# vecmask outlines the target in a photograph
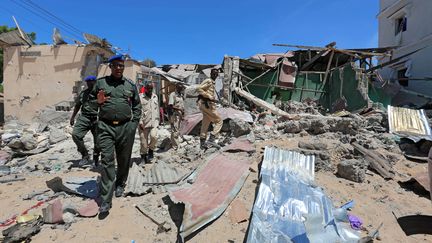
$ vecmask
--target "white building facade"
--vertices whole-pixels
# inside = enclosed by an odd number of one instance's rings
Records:
[[[391,59],[388,57],[379,60],[379,63],[384,63],[399,58],[396,62],[382,69],[380,73],[383,78],[392,82],[400,84],[403,88],[423,94],[428,96],[432,96],[432,0],[380,0],[380,11],[377,17],[379,22],[379,47],[385,47],[398,46],[393,51]]]

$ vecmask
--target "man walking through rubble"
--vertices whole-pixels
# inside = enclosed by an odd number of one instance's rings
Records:
[[[204,149],[208,147],[206,143],[208,128],[211,122],[213,123],[213,130],[209,138],[208,142],[213,143],[217,143],[217,137],[222,127],[223,123],[221,118],[216,109],[215,88],[215,81],[219,73],[218,69],[211,69],[210,79],[205,80],[201,83],[197,89],[198,94],[199,92],[198,100],[198,104],[203,116],[200,134],[200,147]]]
[[[157,95],[153,91],[153,87],[152,83],[148,83],[145,87],[145,92],[142,94],[140,96],[142,107],[142,117],[139,124],[140,145],[141,145],[140,151],[142,163],[148,163],[152,160],[154,155],[154,151],[156,147],[157,139],[157,131],[159,124],[159,103]]]
[[[115,196],[119,197],[123,195],[125,185],[128,175],[131,159],[131,154],[136,130],[141,114],[141,106],[138,92],[135,84],[128,80],[123,76],[124,68],[124,60],[122,55],[116,55],[109,59],[109,66],[111,70],[111,75],[101,78],[96,81],[94,92],[97,93],[97,101],[99,105],[99,119],[98,128],[99,142],[101,153],[101,161],[103,168],[101,175],[100,193],[101,197],[101,202],[99,210],[100,214],[100,218],[107,216],[112,205],[113,192],[115,188]],[[117,165],[117,172],[114,162],[115,161],[114,154],[116,155]]]
[[[74,110],[70,119],[70,125],[73,126],[72,138],[77,147],[77,150],[82,154],[82,160],[80,161],[80,165],[84,165],[88,163],[90,158],[88,152],[83,139],[89,130],[92,133],[94,142],[93,155],[93,160],[96,166],[98,166],[99,152],[99,148],[97,140],[97,124],[98,106],[95,94],[90,93],[94,87],[96,80],[96,76],[89,76],[84,79],[87,85],[87,89],[81,91],[79,95],[76,100]],[[81,112],[76,122],[75,121],[75,117],[80,109]]]
[[[184,88],[182,84],[178,83],[176,86],[176,91],[172,92],[169,96],[168,107],[169,118],[171,129],[171,142],[173,149],[177,149],[178,147],[178,143],[180,124],[184,114],[184,101],[183,94],[182,92]]]

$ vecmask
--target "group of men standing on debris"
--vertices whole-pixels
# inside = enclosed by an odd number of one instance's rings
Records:
[[[145,85],[143,94],[139,94],[136,85],[123,76],[124,68],[124,57],[119,54],[108,59],[111,75],[96,79],[95,75],[86,77],[87,89],[79,94],[70,122],[73,127],[72,138],[82,156],[81,164],[89,163],[90,157],[83,139],[87,132],[91,130],[94,140],[93,159],[95,166],[99,166],[99,154],[101,158],[101,173],[99,209],[99,217],[106,217],[112,205],[113,193],[117,197],[122,197],[131,164],[131,156],[136,130],[138,129],[140,140],[141,163],[148,163],[152,161],[157,141],[157,131],[159,124],[159,100],[153,89],[153,84],[149,83]],[[204,81],[197,89],[199,94],[197,103],[203,115],[202,124],[200,135],[201,148],[207,148],[206,138],[209,125],[212,121],[215,125],[208,141],[214,144],[222,126],[222,120],[216,110],[215,87],[215,80],[218,75],[218,70],[214,68],[211,72],[211,78]],[[180,123],[184,115],[183,84],[176,84],[176,91],[169,94],[168,111],[171,128],[171,140],[172,148],[177,149],[178,143]],[[75,118],[80,109],[81,113],[75,123]],[[117,168],[114,164],[117,160]]]

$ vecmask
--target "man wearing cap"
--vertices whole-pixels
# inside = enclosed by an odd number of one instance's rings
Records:
[[[200,134],[200,145],[203,149],[207,148],[206,141],[209,126],[212,121],[213,124],[213,130],[210,136],[208,141],[215,144],[218,135],[222,127],[223,123],[221,118],[216,109],[215,88],[215,79],[218,77],[219,73],[218,69],[212,69],[210,76],[212,78],[204,80],[198,87],[197,92],[199,93],[198,100],[198,104],[203,116]]]
[[[153,91],[153,85],[150,83],[145,86],[145,92],[142,94],[140,96],[142,107],[142,117],[139,123],[139,129],[140,141],[141,149],[140,147],[141,159],[141,163],[146,163],[150,162],[153,158],[153,154],[156,147],[157,139],[157,130],[159,123],[159,104],[157,95]]]
[[[101,219],[108,214],[112,204],[112,199],[114,190],[116,198],[122,196],[127,178],[131,161],[131,155],[136,129],[141,116],[141,106],[138,91],[135,85],[123,76],[124,68],[124,60],[122,55],[117,55],[109,58],[109,66],[111,70],[111,75],[98,79],[93,90],[97,97],[97,102],[99,106],[98,139],[101,152],[101,162],[103,169],[101,175],[100,191],[101,201],[99,210]],[[117,167],[117,172],[116,170],[114,154],[116,155]]]
[[[183,91],[183,87],[182,84],[178,83],[177,85],[176,83],[176,91],[173,92],[169,95],[168,108],[169,119],[171,127],[171,142],[173,149],[177,149],[178,147],[178,141],[179,135],[180,123],[183,118],[184,112],[184,99],[182,91]]]
[[[98,166],[99,152],[99,148],[97,140],[97,122],[98,106],[96,96],[91,92],[94,87],[96,80],[96,76],[89,76],[85,78],[87,89],[81,91],[79,95],[76,100],[74,110],[72,115],[70,119],[70,125],[73,126],[72,138],[76,145],[78,151],[82,154],[82,159],[79,165],[84,165],[88,163],[89,159],[88,149],[85,146],[83,139],[89,130],[92,133],[94,142],[93,155],[93,159],[96,167]],[[81,112],[75,124],[75,117],[81,108]]]

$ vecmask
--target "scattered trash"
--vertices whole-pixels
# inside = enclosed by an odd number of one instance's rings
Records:
[[[339,207],[347,210],[351,210],[355,205],[355,202],[356,201],[353,200],[349,201],[341,206]]]
[[[33,220],[39,218],[37,217],[41,217],[38,215],[30,214],[27,214],[19,216],[16,218],[16,222],[19,223],[25,223]]]
[[[68,178],[64,184],[62,178],[56,177],[46,182],[48,187],[55,192],[59,192],[64,191],[64,192],[82,196],[95,199],[99,196],[99,189],[97,179],[92,177],[76,177]]]
[[[348,214],[348,218],[352,229],[357,230],[361,230],[363,222],[362,221],[360,218],[354,215],[350,214]]]
[[[17,175],[13,175],[15,176],[12,176],[8,178],[4,178],[0,179],[0,184],[3,183],[7,183],[19,181],[23,181],[26,179],[23,177],[21,177]]]
[[[37,196],[38,196],[50,191],[49,189],[44,189],[46,190],[34,191],[31,193],[27,194],[22,197],[23,200],[30,200]]]
[[[63,206],[60,200],[58,199],[48,205],[47,207],[42,209],[43,214],[43,218],[44,222],[50,224],[54,224],[63,223]]]
[[[4,243],[21,242],[26,242],[30,241],[31,237],[39,232],[43,223],[42,217],[38,217],[26,222],[22,223],[18,223],[15,225],[7,229],[3,230],[2,234],[3,234],[4,238],[3,241]]]

